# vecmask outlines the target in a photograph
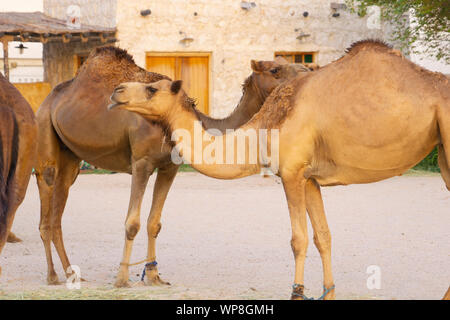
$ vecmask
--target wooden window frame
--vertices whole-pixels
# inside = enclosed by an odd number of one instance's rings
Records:
[[[318,52],[316,51],[279,51],[274,53],[274,57],[276,57],[279,55],[284,56],[289,55],[294,56],[294,64],[295,62],[295,55],[302,55],[302,61],[301,63],[305,65],[312,64],[317,64],[317,58]],[[305,63],[304,60],[304,56],[307,55],[312,55],[313,61],[311,62]]]
[[[75,54],[73,57],[73,76],[75,77],[80,66],[81,66],[81,62],[82,58],[83,58],[87,59],[89,55],[89,52],[85,53],[83,53]]]
[[[145,67],[148,71],[147,61],[147,57],[208,57],[208,106],[207,115],[209,115],[211,111],[212,101],[213,83],[212,76],[212,68],[213,64],[212,59],[212,52],[204,51],[172,51],[168,52],[160,51],[149,51],[145,53]]]

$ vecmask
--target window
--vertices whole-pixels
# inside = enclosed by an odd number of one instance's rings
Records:
[[[316,53],[314,52],[276,52],[274,57],[282,57],[288,61],[290,63],[300,63],[306,65],[313,63],[316,63]]]

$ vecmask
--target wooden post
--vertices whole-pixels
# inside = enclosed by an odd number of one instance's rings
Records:
[[[9,64],[8,47],[8,43],[9,41],[5,37],[1,39],[1,40],[3,44],[4,68],[4,73],[5,77],[9,82]]]

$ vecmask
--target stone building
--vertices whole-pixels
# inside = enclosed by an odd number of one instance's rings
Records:
[[[130,0],[44,0],[44,13],[60,19],[64,19],[69,5],[79,5],[81,13],[81,22],[92,25],[116,28],[117,45],[128,50],[134,57],[137,64],[152,71],[160,72],[171,77],[185,80],[189,94],[198,100],[200,108],[216,118],[226,116],[237,104],[241,95],[241,85],[250,72],[250,59],[273,60],[276,55],[281,55],[293,62],[314,63],[324,65],[340,57],[352,42],[368,38],[388,39],[389,29],[384,25],[379,25],[376,10],[365,17],[350,13],[342,1],[318,0],[256,0],[252,1],[230,0],[225,1],[217,0]],[[66,68],[73,68],[77,60],[67,53]],[[88,51],[80,48],[74,54],[82,60]],[[51,49],[44,49],[44,57],[48,53]],[[61,47],[59,51],[66,50]]]

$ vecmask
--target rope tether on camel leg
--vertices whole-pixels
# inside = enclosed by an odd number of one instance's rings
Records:
[[[145,262],[152,261],[149,259],[145,259],[134,263],[129,264],[131,263],[125,263],[121,262],[120,265],[133,266],[141,264]]]
[[[308,297],[304,295],[303,290],[304,290],[304,286],[299,284],[295,284],[291,287],[293,287],[293,290],[292,295],[295,296],[300,297],[305,300],[315,300],[313,297],[309,298]],[[332,290],[335,289],[335,285],[333,283],[333,285],[328,288],[328,289],[324,286],[323,285],[324,293],[316,300],[323,300],[328,293]],[[299,291],[299,293],[298,293],[295,291]]]
[[[144,280],[146,274],[146,271],[147,267],[155,267],[157,266],[157,262],[156,261],[152,261],[152,262],[147,263],[144,267],[141,278],[141,281],[145,281]]]

